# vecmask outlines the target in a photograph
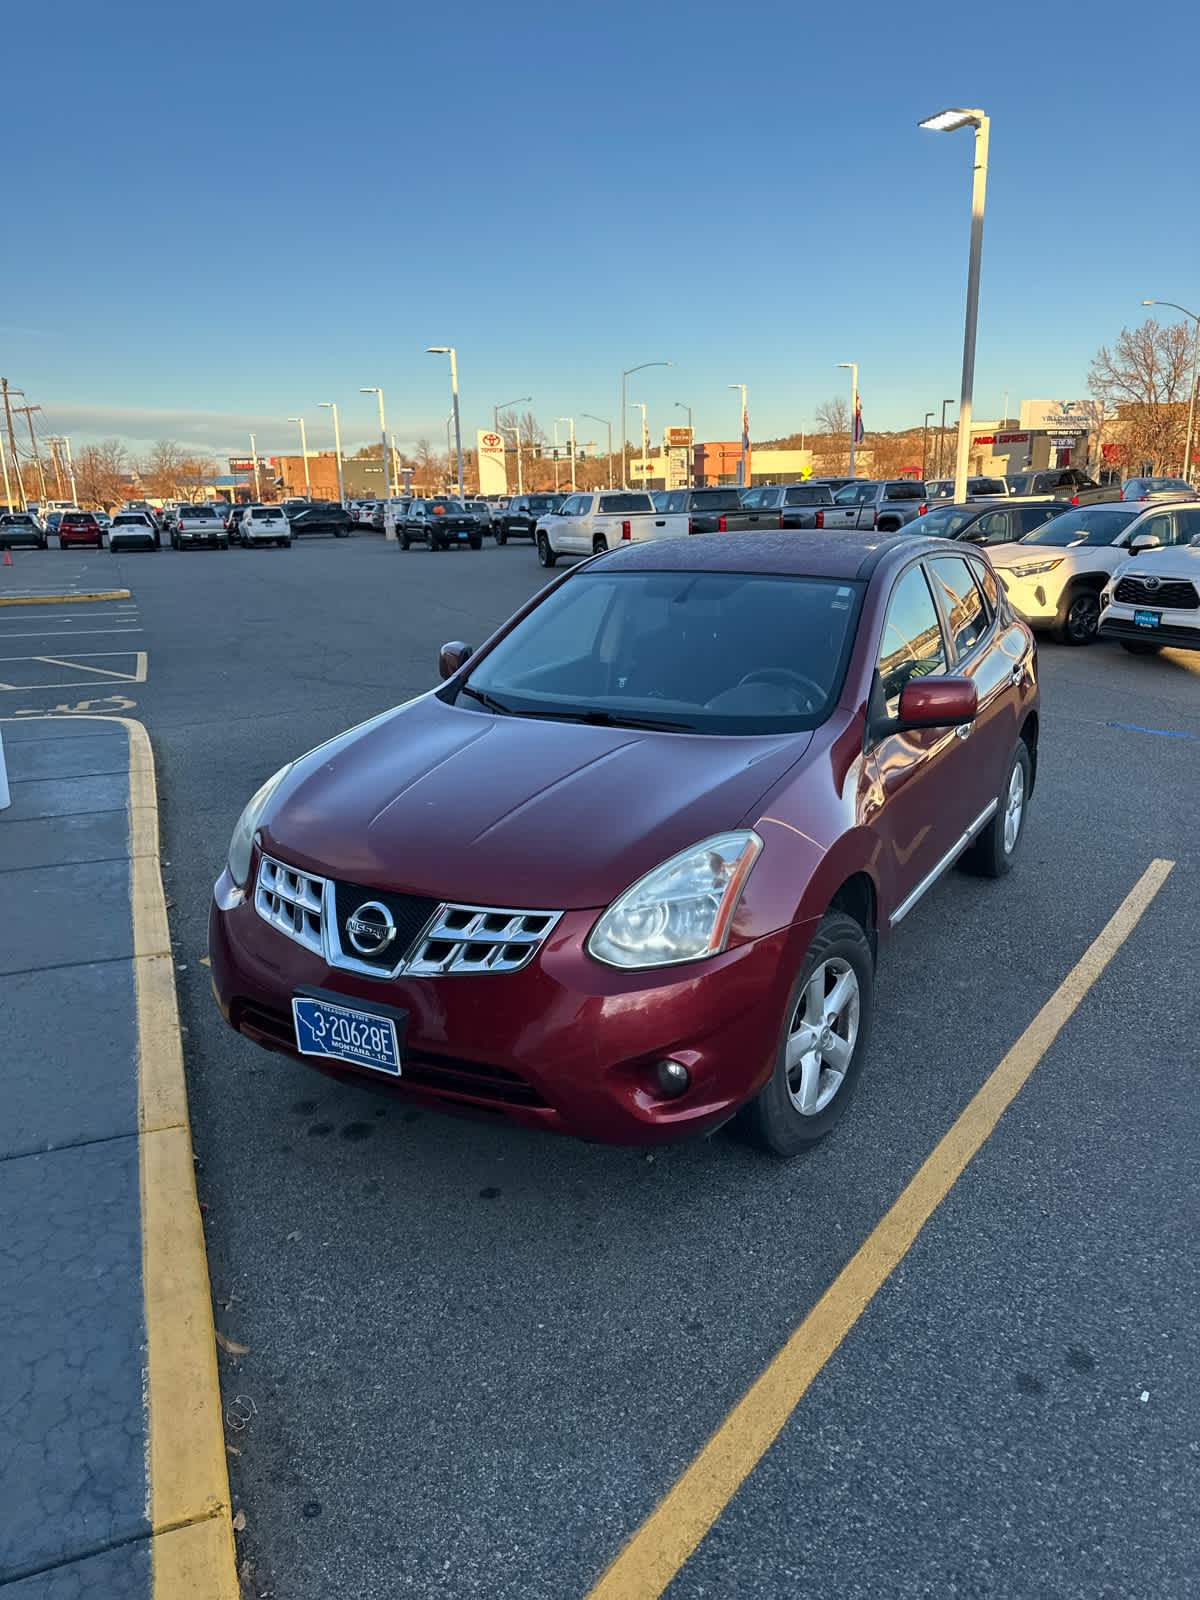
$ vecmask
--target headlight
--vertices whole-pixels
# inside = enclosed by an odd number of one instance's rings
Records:
[[[673,857],[639,880],[600,917],[587,942],[588,952],[603,963],[622,968],[648,968],[696,960],[719,952],[725,946],[731,921],[747,877],[763,843],[752,830],[740,830],[711,837]]]
[[[278,787],[291,771],[295,763],[289,763],[270,778],[257,790],[244,809],[233,831],[228,851],[227,862],[230,875],[239,886],[245,886],[249,872],[254,835],[267,804]]]
[[[1050,560],[1016,566],[1011,569],[1015,577],[1024,578],[1049,572],[1062,563],[1063,558],[1056,558]]]

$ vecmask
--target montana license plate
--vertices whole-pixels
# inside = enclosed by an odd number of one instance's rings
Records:
[[[401,1076],[402,1060],[394,1019],[379,1014],[307,996],[296,996],[292,1002],[298,1049],[302,1054],[339,1060],[395,1076]]]

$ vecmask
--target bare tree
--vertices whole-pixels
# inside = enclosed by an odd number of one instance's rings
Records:
[[[76,485],[81,504],[109,510],[122,502],[128,491],[128,452],[119,439],[111,438],[99,443],[83,447],[75,457],[74,465]]]
[[[189,502],[198,503],[209,497],[218,469],[214,460],[201,456],[188,456],[181,462],[176,480],[176,491]]]
[[[178,444],[170,440],[160,440],[153,445],[150,452],[141,465],[140,474],[145,489],[156,498],[170,498],[176,495],[181,470],[185,459],[184,452]]]
[[[843,396],[828,399],[816,408],[815,417],[820,431],[833,435],[849,433],[850,423],[850,413],[849,404]]]
[[[1089,372],[1089,387],[1096,401],[1116,410],[1121,426],[1121,461],[1135,469],[1148,462],[1152,474],[1182,463],[1186,431],[1186,416],[1193,351],[1191,328],[1185,323],[1162,325],[1151,318],[1133,330],[1123,328],[1113,348],[1101,347]]]
[[[842,474],[848,470],[850,450],[850,408],[844,397],[839,396],[824,402],[814,412],[819,430],[809,441],[818,474]]]
[[[920,429],[894,433],[873,433],[870,447],[871,465],[871,475],[876,478],[893,478],[908,474],[915,477],[921,472],[922,450],[922,435]]]

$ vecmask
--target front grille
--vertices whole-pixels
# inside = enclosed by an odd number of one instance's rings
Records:
[[[440,903],[433,899],[384,891],[339,881],[334,886],[338,942],[342,954],[379,972],[390,974],[408,953],[415,939],[437,910]],[[347,920],[363,905],[372,902],[386,906],[396,927],[396,935],[378,956],[360,955],[349,942],[346,929]]]
[[[294,870],[264,854],[261,859],[254,900],[255,908],[265,921],[314,952],[323,955],[323,909],[327,880]]]
[[[1186,580],[1162,579],[1152,583],[1144,577],[1133,575],[1126,575],[1119,580],[1114,593],[1115,600],[1121,603],[1151,606],[1168,609],[1193,609],[1200,605],[1200,598],[1193,583]]]
[[[329,965],[376,978],[393,978],[403,975],[427,977],[470,974],[513,973],[527,965],[542,947],[562,915],[560,911],[528,910],[453,903],[345,882],[337,882],[295,869],[265,854],[261,857],[253,903],[258,914],[271,926],[325,959]],[[346,921],[371,902],[386,909],[397,931],[384,950],[373,955],[357,952],[347,936]]]

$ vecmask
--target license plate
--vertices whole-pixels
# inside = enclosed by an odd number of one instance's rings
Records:
[[[345,1061],[397,1077],[401,1075],[402,1063],[395,1022],[390,1017],[306,996],[297,996],[292,1001],[298,1048],[301,1054]]]
[[[469,535],[467,530],[457,530],[457,537],[460,539],[467,539]]]
[[[1137,610],[1134,614],[1134,621],[1137,626],[1149,629],[1159,628],[1161,620],[1161,613],[1153,611]]]

